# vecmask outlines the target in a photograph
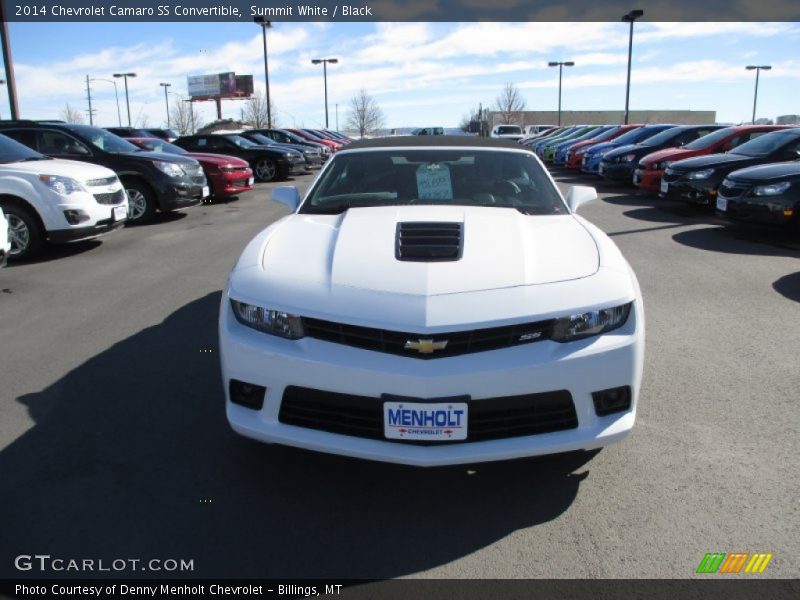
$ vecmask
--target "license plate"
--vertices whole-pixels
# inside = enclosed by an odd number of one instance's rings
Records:
[[[255,185],[254,184],[254,177],[250,177],[248,181],[248,185],[251,186]]]
[[[668,193],[669,183],[663,180],[662,180],[660,185],[660,189],[661,193]]]
[[[641,171],[637,170],[636,172],[635,170],[633,177],[633,181],[634,185],[638,185],[641,181],[642,179],[642,175]]]
[[[209,186],[204,186],[202,189],[202,197],[205,198],[210,196],[210,190]]]
[[[125,206],[121,206],[112,208],[112,221],[118,221],[127,218],[127,210]]]
[[[604,168],[602,164],[598,166],[598,173],[601,175],[605,174],[604,173]]]
[[[717,210],[724,212],[727,211],[727,198],[721,196],[717,196],[716,202],[716,206]]]
[[[467,438],[468,418],[468,406],[466,402],[448,402],[426,403],[407,401],[385,401],[384,406],[384,434],[386,439],[405,440],[448,441],[463,440]]]

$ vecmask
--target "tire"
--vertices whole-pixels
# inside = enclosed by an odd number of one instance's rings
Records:
[[[148,186],[137,181],[124,181],[123,184],[127,193],[129,202],[128,215],[128,223],[138,224],[147,222],[152,219],[156,211],[156,203],[154,195]]]
[[[261,182],[270,182],[274,180],[278,177],[278,169],[276,164],[272,159],[266,158],[257,161],[253,166],[254,175],[257,180]]]
[[[30,209],[13,204],[3,203],[1,206],[9,225],[9,234],[11,238],[11,248],[9,254],[9,261],[22,261],[35,257],[42,249],[45,242],[45,234],[39,222]]]

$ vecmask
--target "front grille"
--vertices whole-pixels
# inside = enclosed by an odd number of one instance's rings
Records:
[[[229,173],[243,172],[249,169],[249,166],[231,166],[227,167],[222,167],[221,171]]]
[[[463,223],[455,222],[432,223],[428,222],[402,222],[397,225],[396,234],[395,255],[398,260],[422,262],[453,261],[457,260],[461,257],[463,245]]]
[[[93,179],[86,181],[86,187],[102,187],[111,185],[115,184],[118,180],[116,176],[110,176],[112,177]]]
[[[743,195],[750,188],[750,184],[737,182],[725,179],[718,190],[719,195],[728,198],[737,198]]]
[[[204,172],[201,165],[197,164],[197,165],[184,164],[186,165],[180,165],[186,174],[193,177],[202,176],[204,177]]]
[[[114,205],[122,203],[126,198],[124,190],[121,189],[116,192],[110,193],[106,193],[94,194],[94,197],[97,203],[105,205]]]
[[[434,334],[406,333],[339,323],[304,317],[304,324],[307,336],[322,340],[375,351],[422,359],[442,358],[510,347],[549,339],[552,333],[553,319],[507,326]],[[425,354],[414,348],[406,348],[407,342],[416,343],[429,339],[435,342],[447,342],[445,347]]]
[[[466,440],[441,442],[409,441],[392,440],[393,443],[426,445],[439,444],[451,444],[502,439],[547,433],[577,428],[578,420],[571,394],[567,390],[468,401],[468,435]],[[384,440],[383,415],[383,403],[380,398],[337,393],[290,385],[284,392],[278,417],[281,423],[317,430],[369,439]],[[435,402],[436,398],[424,400]]]

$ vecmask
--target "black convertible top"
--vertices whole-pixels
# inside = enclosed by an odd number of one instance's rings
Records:
[[[433,135],[431,136],[407,136],[385,137],[371,139],[359,140],[343,147],[341,151],[374,148],[409,147],[479,147],[530,150],[514,141],[491,138],[484,138],[473,136],[452,136]]]

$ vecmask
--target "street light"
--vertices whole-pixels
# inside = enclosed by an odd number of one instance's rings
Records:
[[[264,58],[265,86],[266,93],[267,115],[267,122],[268,128],[272,128],[271,111],[270,95],[269,78],[268,61],[267,38],[266,33],[267,29],[272,27],[271,21],[267,20],[262,16],[254,17],[254,22],[262,26],[262,31]]]
[[[167,128],[170,129],[170,115],[169,110],[168,93],[168,89],[172,85],[169,83],[160,83],[159,85],[163,87],[164,91],[166,107],[167,121]]]
[[[136,73],[129,72],[131,73],[119,73],[113,74],[113,78],[124,78],[126,103],[128,122],[128,127],[131,127],[131,121],[129,100],[128,87],[128,77],[137,77]]]
[[[312,59],[312,64],[323,64],[324,78],[325,104],[326,130],[329,126],[328,111],[327,79],[327,63],[334,64],[338,63],[338,58],[324,58],[322,59]]]
[[[745,70],[755,70],[756,72],[755,88],[754,97],[752,119],[752,123],[755,124],[756,116],[756,111],[758,91],[759,79],[759,75],[761,70],[771,70],[772,67],[769,65],[748,65]]]
[[[629,98],[630,88],[631,68],[632,52],[633,26],[635,21],[643,16],[644,12],[645,11],[637,9],[638,10],[632,10],[628,13],[622,16],[621,21],[630,23],[629,37],[628,60],[627,72],[626,95],[625,105],[624,124],[628,124],[629,120]]]
[[[548,67],[559,67],[559,76],[558,99],[558,126],[561,126],[561,105],[562,83],[562,71],[564,66],[571,67],[576,64],[572,61],[552,61],[548,63]]]
[[[116,105],[118,116],[118,126],[121,127],[121,115],[119,101],[117,84],[116,81],[100,78],[91,78],[90,81],[101,81],[111,83],[114,87],[115,91]]]

